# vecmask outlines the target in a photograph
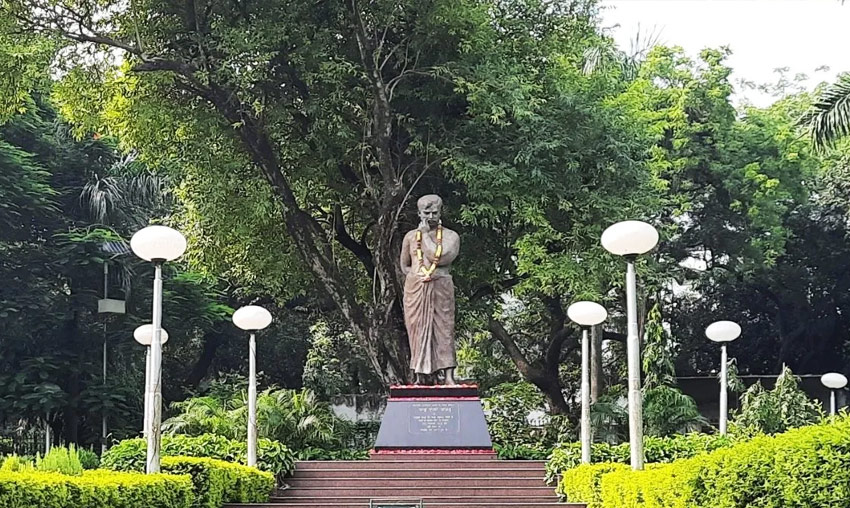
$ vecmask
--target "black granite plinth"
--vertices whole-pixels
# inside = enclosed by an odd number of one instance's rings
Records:
[[[458,386],[398,386],[392,388],[375,446],[375,451],[390,450],[396,451],[411,450],[423,451],[434,450],[492,450],[492,445],[477,387],[473,385],[462,385]]]

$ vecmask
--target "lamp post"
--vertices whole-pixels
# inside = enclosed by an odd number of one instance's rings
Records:
[[[256,343],[255,332],[266,328],[272,321],[271,313],[262,307],[250,305],[239,308],[233,315],[232,320],[237,327],[250,332],[249,345],[249,377],[248,400],[248,439],[247,466],[256,466],[257,458],[257,392],[256,369]]]
[[[821,377],[821,381],[826,387],[830,389],[830,415],[834,416],[837,410],[836,405],[836,399],[835,390],[842,389],[847,386],[848,381],[846,377],[839,373],[832,372],[825,374]]]
[[[143,435],[147,437],[149,426],[151,402],[149,389],[151,385],[151,379],[152,375],[151,370],[150,350],[153,334],[153,327],[150,323],[137,327],[134,331],[134,339],[146,348],[145,359],[146,357],[145,368],[145,383],[144,406]],[[165,329],[161,329],[161,345],[163,345],[169,340],[169,335]]]
[[[737,339],[741,333],[741,328],[737,323],[730,321],[718,321],[711,324],[706,328],[705,333],[708,339],[721,344],[720,386],[719,433],[724,436],[727,432],[728,406],[728,389],[727,366],[728,362],[727,351],[727,343]]]
[[[591,444],[592,440],[590,420],[590,387],[589,372],[590,368],[589,333],[589,327],[603,323],[607,317],[607,312],[604,307],[596,303],[587,301],[580,301],[570,305],[567,310],[568,317],[582,328],[581,351],[581,421],[580,425],[582,457],[582,463],[591,463]]]
[[[147,441],[146,472],[150,474],[160,472],[160,453],[161,437],[160,432],[162,403],[161,398],[161,372],[162,268],[163,263],[177,259],[185,252],[187,245],[185,237],[177,231],[165,226],[149,226],[135,233],[131,239],[131,248],[138,257],[153,263],[155,270],[153,293],[152,324],[152,338],[150,348],[150,369],[151,375],[149,381],[150,416],[147,423],[149,427],[146,429]]]
[[[629,426],[631,465],[632,469],[637,470],[643,469],[644,460],[643,443],[642,398],[640,372],[641,367],[640,356],[640,342],[638,331],[635,261],[638,256],[651,250],[658,243],[659,237],[657,230],[649,224],[641,221],[623,221],[609,227],[602,233],[601,242],[604,248],[613,254],[623,256],[627,263],[626,285],[628,329],[627,342]]]

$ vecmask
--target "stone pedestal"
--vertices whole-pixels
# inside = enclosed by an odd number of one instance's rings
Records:
[[[493,455],[493,449],[480,398],[477,385],[431,386],[408,385],[391,387],[388,402],[372,455],[391,454],[470,454]]]

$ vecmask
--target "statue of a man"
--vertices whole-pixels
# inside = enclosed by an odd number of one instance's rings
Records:
[[[404,238],[401,254],[401,267],[406,276],[403,296],[405,322],[408,333],[411,353],[411,368],[416,375],[417,384],[421,383],[423,375],[430,375],[445,370],[445,385],[455,385],[454,370],[457,364],[454,332],[455,324],[455,293],[450,267],[459,253],[460,239],[457,233],[442,226],[440,218],[443,199],[435,195],[426,195],[418,200],[420,223],[418,228],[407,233]]]

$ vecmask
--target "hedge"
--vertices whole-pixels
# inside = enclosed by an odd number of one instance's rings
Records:
[[[633,471],[621,468],[615,471],[603,471],[609,464],[581,466],[565,474],[561,482],[560,491],[574,494],[570,502],[587,502],[590,508],[850,508],[850,417],[841,417],[819,425],[800,428],[774,436],[763,436],[692,458],[661,465],[650,465],[645,471]],[[593,489],[593,481],[598,482],[598,488]],[[590,489],[596,494],[587,494]]]
[[[183,435],[162,436],[162,456],[179,456],[220,459],[227,462],[247,464],[247,445],[245,441],[237,441],[210,434],[195,437]],[[146,456],[146,442],[143,438],[123,440],[105,452],[101,458],[101,464],[104,468],[123,471],[144,471]],[[271,473],[280,478],[292,472],[295,464],[295,455],[291,450],[280,442],[267,439],[258,439],[258,468]]]
[[[71,476],[58,473],[38,472],[0,472],[0,507],[8,508],[191,508],[194,498],[190,476],[162,474],[150,475],[104,471],[86,471],[80,476]]]
[[[644,438],[645,463],[668,463],[672,461],[695,456],[699,454],[733,445],[737,441],[732,437],[713,434],[692,433],[667,437],[656,437],[648,436]],[[546,466],[546,477],[547,483],[555,483],[560,475],[569,470],[581,465],[581,443],[567,443],[558,446],[552,451]],[[617,463],[626,464],[630,463],[630,447],[628,442],[618,445],[612,445],[605,443],[593,443],[591,451],[591,459],[593,463]]]
[[[194,508],[220,508],[223,503],[262,503],[268,501],[274,488],[274,478],[272,474],[250,467],[207,458],[185,457],[164,457],[161,461],[161,471],[172,474],[189,474],[192,479],[195,497]]]

